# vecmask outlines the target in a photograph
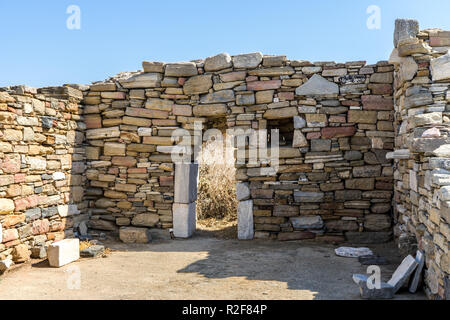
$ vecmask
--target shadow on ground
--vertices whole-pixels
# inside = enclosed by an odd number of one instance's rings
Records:
[[[253,290],[260,290],[252,293],[262,300],[268,295],[273,300],[276,293],[269,288],[281,287],[293,292],[292,296],[295,300],[295,291],[299,292],[302,299],[321,299],[351,300],[360,298],[358,289],[352,280],[352,275],[356,273],[366,273],[368,266],[363,266],[355,259],[338,257],[334,254],[334,250],[337,246],[307,242],[284,242],[259,240],[249,241],[228,240],[220,239],[223,234],[231,234],[233,230],[221,230],[207,231],[203,230],[196,233],[192,239],[168,241],[158,239],[153,245],[145,246],[126,246],[116,243],[112,248],[129,251],[145,251],[175,253],[204,253],[206,257],[195,261],[184,267],[177,270],[177,274],[191,274],[214,280],[239,279],[245,279],[243,286],[254,284]],[[381,266],[383,280],[387,282],[402,260],[393,242],[387,244],[370,246],[374,252],[383,256],[388,260],[389,265]],[[406,292],[401,292],[396,299],[424,299],[423,294],[412,295]],[[264,283],[269,285],[258,288],[258,283]],[[223,292],[223,298],[227,300],[227,292]]]

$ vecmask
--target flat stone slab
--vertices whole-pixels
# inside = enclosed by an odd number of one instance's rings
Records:
[[[416,269],[418,265],[418,264],[415,258],[410,255],[404,259],[402,263],[397,270],[396,270],[391,279],[388,283],[389,284],[394,287],[394,292],[397,293]]]
[[[422,272],[424,268],[425,261],[425,257],[423,252],[421,251],[417,251],[416,257],[416,261],[418,264],[416,271],[415,271],[413,279],[410,286],[409,291],[411,293],[416,293],[422,276]]]
[[[394,287],[387,283],[381,282],[380,288],[369,289],[368,283],[369,277],[365,275],[355,274],[353,277],[354,282],[359,286],[362,299],[374,300],[389,299],[393,299],[395,294],[394,291]]]
[[[94,258],[99,256],[104,253],[105,249],[105,247],[100,245],[95,245],[81,251],[80,254],[83,257]]]
[[[327,80],[319,75],[316,74],[310,78],[306,83],[296,89],[296,95],[301,96],[318,96],[335,95],[339,95],[339,87],[338,85]]]
[[[341,247],[335,250],[336,255],[343,257],[354,258],[358,258],[362,256],[374,255],[373,254],[373,252],[368,248],[359,248],[345,247]]]
[[[239,203],[238,208],[238,240],[252,240],[254,237],[254,232],[253,209],[253,200],[244,201]]]
[[[174,236],[178,238],[190,238],[194,233],[196,229],[196,203],[194,202],[190,204],[186,204],[174,203],[173,206],[173,224]]]

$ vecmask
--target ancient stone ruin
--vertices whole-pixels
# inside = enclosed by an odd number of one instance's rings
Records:
[[[434,29],[420,31],[417,21],[397,20],[394,40],[395,48],[390,59],[370,66],[364,61],[342,63],[326,62],[292,61],[283,56],[266,56],[260,53],[231,56],[225,53],[202,60],[178,63],[143,62],[143,71],[120,74],[105,81],[92,84],[36,89],[25,86],[0,88],[0,260],[18,263],[46,256],[45,247],[54,241],[86,235],[87,229],[114,232],[125,243],[145,243],[150,241],[150,228],[173,229],[175,237],[190,237],[195,230],[195,208],[198,168],[197,164],[174,164],[172,153],[178,146],[173,134],[200,136],[209,128],[235,129],[245,136],[247,129],[266,130],[280,129],[279,170],[274,171],[268,159],[258,158],[256,162],[236,163],[239,239],[309,240],[366,244],[387,242],[395,238],[404,252],[424,251],[426,258],[425,282],[428,297],[445,299],[449,297],[450,149],[448,105],[450,98],[450,32]],[[247,147],[246,157],[250,159],[251,151]]]

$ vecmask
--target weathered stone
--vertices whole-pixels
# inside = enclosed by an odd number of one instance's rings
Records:
[[[103,139],[112,138],[116,138],[120,136],[120,132],[119,127],[111,127],[113,128],[97,129],[87,130],[86,133],[86,138],[90,140]]]
[[[208,93],[210,88],[212,88],[213,84],[211,75],[201,75],[199,76],[195,76],[188,79],[185,83],[183,87],[184,92],[186,95],[190,95]]]
[[[269,110],[264,114],[264,118],[267,119],[271,120],[278,119],[282,119],[291,118],[298,115],[298,111],[296,107],[287,107],[289,108],[271,109]]]
[[[395,48],[397,48],[399,43],[400,42],[404,40],[416,38],[419,33],[419,24],[417,20],[409,19],[397,19],[395,22],[394,40],[394,44]]]
[[[124,80],[119,80],[120,84],[125,88],[129,89],[142,88],[152,88],[159,87],[161,83],[162,79],[162,75],[159,73],[141,73],[143,74],[138,74]]]
[[[216,92],[212,93],[202,96],[200,100],[201,104],[207,104],[224,103],[228,102],[235,101],[235,95],[233,90],[223,90]]]
[[[194,116],[199,117],[217,117],[226,116],[227,114],[227,106],[224,104],[209,104],[205,105],[200,105],[196,106],[193,108],[193,112]]]
[[[319,193],[315,192],[307,192],[295,191],[294,194],[295,201],[299,203],[312,203],[321,202],[324,198],[324,193],[320,192]]]
[[[117,143],[105,143],[104,148],[104,155],[111,156],[125,156],[126,152],[126,146],[125,144]]]
[[[296,130],[294,131],[293,144],[293,148],[299,148],[308,147],[309,145],[308,141],[304,135],[300,130]]]
[[[145,73],[164,73],[164,71],[165,63],[161,62],[157,62],[143,61],[142,65]],[[110,88],[113,90],[115,90],[115,88]],[[100,90],[98,91],[102,91],[104,90]]]
[[[329,127],[322,129],[321,134],[322,134],[322,138],[327,139],[339,138],[348,137],[354,136],[356,132],[356,128],[352,126],[353,127]]]
[[[250,194],[251,196],[249,184],[247,183],[239,182],[241,183],[237,183],[236,188],[237,201],[244,201],[250,199]]]
[[[364,110],[386,111],[389,111],[394,109],[394,105],[393,100],[392,98],[385,98],[381,96],[368,96],[366,95],[361,97],[362,102]]]
[[[160,220],[158,215],[156,214],[138,214],[133,218],[131,223],[133,226],[142,227],[154,227],[159,221]]]
[[[121,227],[119,232],[119,236],[121,241],[127,244],[132,244],[136,243],[139,244],[143,244],[150,243],[152,239],[151,234],[149,229],[145,228],[123,227]]]
[[[12,213],[15,210],[15,206],[14,201],[13,201],[9,199],[0,199],[0,215],[4,215]]]
[[[339,87],[338,85],[327,80],[318,74],[314,74],[308,82],[296,89],[296,95],[301,96],[317,96],[338,95],[339,93]]]
[[[423,252],[419,250],[416,255],[417,268],[412,279],[409,289],[409,292],[413,294],[417,292],[420,280],[421,280],[423,269],[425,265],[425,257],[424,252]]]
[[[254,237],[254,232],[253,209],[253,203],[252,199],[247,201],[239,202],[238,209],[238,240],[252,240]]]
[[[417,127],[432,125],[438,125],[442,124],[443,120],[441,112],[434,112],[432,113],[427,113],[419,115],[414,116],[412,123]]]
[[[196,203],[194,202],[189,204],[185,204],[173,203],[173,224],[174,236],[178,238],[188,238],[192,237],[195,232],[196,228]]]
[[[315,139],[311,140],[311,151],[314,152],[327,152],[331,151],[331,146],[332,142],[331,140],[323,139]]]
[[[259,63],[260,65],[263,59],[263,55],[261,53],[257,52],[255,53],[237,55],[232,58],[234,68],[240,69],[238,68],[249,68],[249,69],[258,67]]]
[[[370,231],[385,231],[391,228],[392,223],[391,219],[388,215],[380,214],[371,214],[365,216],[365,220],[364,225],[365,229],[369,230]]]
[[[351,258],[358,258],[363,256],[372,255],[373,255],[373,252],[368,248],[359,248],[345,247],[341,247],[336,249],[335,248],[335,253],[337,256]]]
[[[433,81],[437,81],[450,80],[450,53],[448,53],[438,58],[436,58],[431,60],[431,69],[432,77]]]
[[[266,77],[271,77],[291,75],[295,73],[295,70],[291,67],[274,67],[272,68],[265,68],[249,71],[249,75],[253,76]]]
[[[105,250],[105,247],[100,245],[95,245],[80,251],[81,258],[82,257],[91,258],[95,258],[103,254]]]
[[[232,61],[231,56],[227,53],[221,53],[221,54],[211,57],[205,59],[205,61],[204,68],[206,72],[218,71],[232,67]]]
[[[258,91],[275,90],[280,88],[282,84],[281,80],[268,80],[266,81],[256,81],[248,82],[247,85],[247,90],[252,91]]]
[[[165,70],[165,76],[168,77],[189,77],[194,76],[198,74],[198,71],[195,63],[191,62],[182,62],[178,63],[170,63],[166,65]]]
[[[176,164],[175,169],[175,192],[174,190],[175,198],[175,203],[185,204],[189,204],[196,201],[197,199],[198,172],[199,168],[198,164]]]
[[[16,246],[12,252],[12,258],[15,263],[23,263],[29,261],[31,256],[31,253],[26,244],[20,244]]]
[[[415,258],[411,257],[413,256],[409,256],[404,259],[402,263],[399,267],[394,273],[391,279],[388,283],[390,285],[394,287],[394,291],[395,293],[399,291],[414,271],[417,267],[418,263]]]
[[[290,222],[291,222],[294,229],[299,230],[307,230],[318,229],[322,229],[324,225],[324,223],[321,217],[319,216],[301,216],[303,217],[298,217],[290,218]]]
[[[368,111],[350,110],[348,113],[348,122],[351,123],[377,124],[377,112],[375,111]]]
[[[347,189],[354,190],[373,190],[375,186],[375,180],[372,178],[364,178],[360,179],[352,179],[346,180],[345,185]]]

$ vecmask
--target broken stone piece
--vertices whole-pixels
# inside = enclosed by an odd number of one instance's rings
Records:
[[[397,270],[396,270],[391,279],[388,283],[389,284],[394,287],[394,293],[396,293],[400,290],[407,280],[418,266],[417,260],[410,255],[404,259],[402,263]]]
[[[104,253],[105,249],[105,247],[100,245],[95,245],[81,251],[80,253],[82,257],[87,257],[94,258]]]
[[[359,286],[362,299],[374,300],[387,299],[392,299],[395,295],[394,291],[394,287],[387,283],[381,282],[380,284],[380,288],[376,288],[370,289],[368,284],[369,280],[369,277],[365,275],[355,274],[353,277],[354,282]]]
[[[373,252],[368,248],[357,248],[345,247],[341,247],[335,250],[336,255],[343,257],[356,258],[363,256],[373,255]]]

